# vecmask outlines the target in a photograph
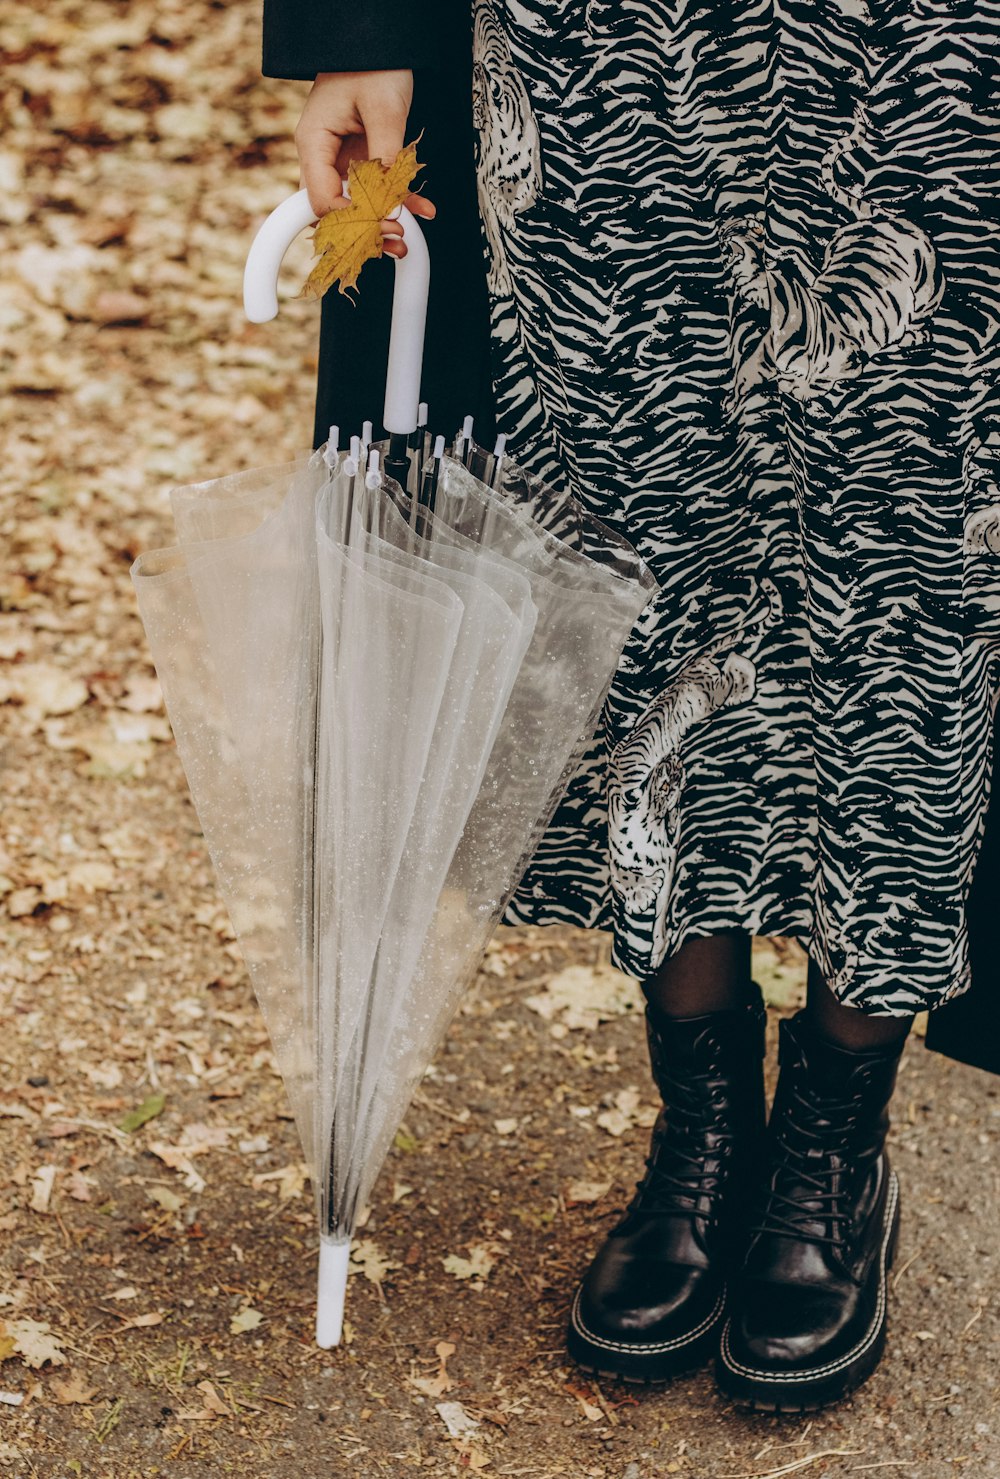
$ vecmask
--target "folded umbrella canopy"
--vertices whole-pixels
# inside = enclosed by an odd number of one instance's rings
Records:
[[[489,487],[462,460],[439,456],[421,479],[415,464],[403,485],[379,471],[377,450],[366,467],[331,444],[310,456],[175,491],[176,547],[141,555],[131,573],[191,793],[289,1095],[315,1194],[321,1241],[316,1339],[326,1347],[339,1341],[351,1235],[404,1111],[594,730],[628,632],[657,587],[647,567],[624,540],[589,516],[573,498],[540,486],[506,459]],[[395,468],[404,469],[406,438],[415,431],[426,273],[418,227],[404,214],[409,254],[398,266],[385,418]],[[308,208],[302,191],[262,228],[263,249],[247,261],[248,309],[255,318],[273,317],[276,267]],[[465,447],[471,466],[487,467],[486,453]]]

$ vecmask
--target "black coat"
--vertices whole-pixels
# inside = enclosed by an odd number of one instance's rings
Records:
[[[484,246],[476,201],[472,115],[471,4],[463,0],[264,0],[263,74],[309,81],[319,72],[413,68],[415,83],[409,138],[423,134],[418,153],[426,165],[419,183],[438,208],[437,220],[425,224],[432,266],[423,387],[433,426],[451,435],[466,414],[475,414],[478,434],[484,441],[494,427]],[[353,303],[333,290],[322,301],[319,367],[313,446],[322,444],[332,423],[347,436],[381,411],[392,280],[386,261],[365,268],[362,291]],[[926,1045],[958,1060],[1000,1075],[1000,957],[994,933],[994,906],[1000,902],[1000,801],[994,793],[968,907],[973,986],[963,997],[930,1013]],[[992,752],[1000,759],[1000,705]]]
[[[414,95],[407,138],[421,137],[417,157],[426,163],[416,183],[438,208],[437,220],[423,224],[431,256],[432,272],[422,390],[435,428],[451,435],[468,413],[475,416],[478,435],[484,440],[494,429],[484,248],[476,198],[472,115],[471,0],[263,0],[263,73],[270,76],[311,80],[317,72],[413,67]],[[382,410],[385,356],[391,303],[392,270],[387,260],[365,266],[358,295],[352,301],[333,290],[323,298],[314,445],[323,442],[332,423],[349,436],[368,418],[377,424]]]

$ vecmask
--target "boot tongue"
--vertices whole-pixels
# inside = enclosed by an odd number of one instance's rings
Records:
[[[779,1027],[779,1055],[781,1063],[801,1057],[812,1081],[819,1085],[828,1083],[832,1086],[849,1074],[852,1066],[860,1056],[842,1048],[818,1032],[803,1012],[798,1012],[794,1017],[783,1019]]]
[[[808,1082],[811,1095],[818,1099],[842,1103],[855,1097],[859,1089],[881,1079],[879,1095],[886,1099],[890,1096],[903,1043],[863,1050],[847,1049],[825,1037],[810,1022],[802,1011],[789,1019],[783,1019],[779,1025],[779,1061],[790,1068],[798,1062],[801,1079]]]
[[[664,1073],[675,1067],[687,1073],[694,1071],[709,1071],[717,1050],[731,1040],[741,1044],[746,1034],[748,1017],[758,1014],[763,1019],[764,1008],[759,989],[752,981],[747,987],[745,1003],[729,1010],[682,1018],[670,1017],[658,1011],[652,1003],[647,1003],[646,1012],[650,1059],[655,1081],[662,1092]]]
[[[654,1079],[663,1097],[667,1099],[669,1092],[668,1078],[671,1073],[680,1071],[686,1076],[699,1067],[704,1054],[698,1052],[708,1022],[707,1018],[673,1019],[663,1017],[648,1005],[647,1016],[650,1061]]]
[[[846,1148],[841,1143],[849,1122],[857,1118],[858,1089],[861,1085],[863,1058],[824,1039],[800,1013],[795,1018],[782,1020],[779,1031],[779,1060],[787,1084],[782,1097],[789,1095],[781,1119],[783,1139],[816,1164],[826,1161],[831,1154],[843,1159]],[[803,1200],[807,1206],[811,1200],[807,1195]]]

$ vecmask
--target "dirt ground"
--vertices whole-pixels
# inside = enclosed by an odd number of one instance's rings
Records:
[[[465,1474],[614,1479],[839,1477],[882,1470],[927,1479],[1000,1476],[997,1250],[1000,1083],[909,1045],[900,1078],[893,1143],[905,1204],[887,1360],[855,1400],[810,1420],[746,1418],[715,1394],[707,1371],[652,1394],[585,1381],[564,1356],[563,1328],[574,1283],[641,1170],[654,1104],[633,987],[607,968],[604,937],[570,930],[503,930],[404,1122],[356,1246],[345,1345],[321,1354],[311,1341],[316,1242],[311,1199],[281,1081],[223,909],[163,712],[127,574],[135,553],[169,541],[169,487],[293,454],[310,436],[317,305],[288,301],[273,325],[248,326],[239,300],[242,262],[254,226],[298,181],[291,134],[304,87],[260,80],[258,5],[207,0],[8,0],[2,21],[0,366],[7,433],[0,471],[2,764],[0,1046],[0,1472],[26,1479],[348,1475]],[[779,1012],[795,1005],[803,971],[794,946],[760,941],[756,968]],[[304,240],[286,270],[292,292],[309,262]]]

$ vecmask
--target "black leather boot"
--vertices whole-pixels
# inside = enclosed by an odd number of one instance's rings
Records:
[[[868,1051],[848,1051],[819,1036],[801,1013],[780,1023],[780,1074],[768,1130],[768,1159],[744,1265],[734,1284],[730,1314],[723,1331],[717,1370],[717,1383],[726,1394],[762,1410],[809,1411],[841,1398],[861,1384],[877,1366],[885,1344],[887,1280],[899,1229],[898,1185],[884,1149],[888,1111],[903,1043]]]
[[[647,1008],[647,1029],[653,1074],[664,1104],[654,1127],[646,1174],[623,1218],[603,1244],[585,1276],[572,1305],[567,1345],[573,1358],[590,1371],[639,1382],[662,1381],[697,1364],[715,1348],[725,1307],[727,1275],[734,1253],[742,1244],[734,1217],[754,1179],[763,1139],[765,1114],[762,1065],[766,1014],[758,986],[748,981],[746,1004],[738,1009],[683,1019],[669,1019]]]

